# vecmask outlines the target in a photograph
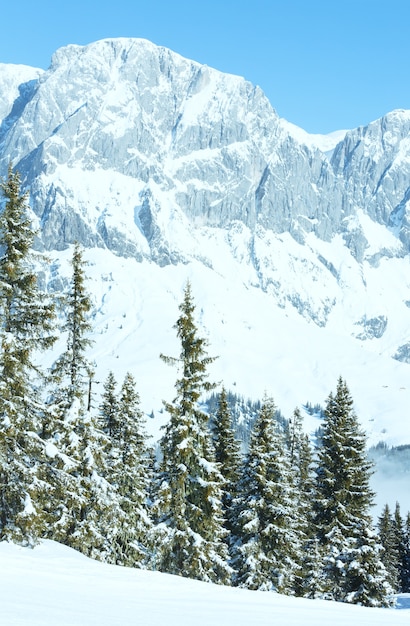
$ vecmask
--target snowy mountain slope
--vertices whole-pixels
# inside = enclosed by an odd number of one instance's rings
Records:
[[[43,72],[43,70],[21,65],[6,64],[0,63],[0,92],[2,96],[0,103],[0,120],[2,124],[0,131],[0,137],[4,136],[6,131],[12,123],[21,113],[21,107],[18,105],[25,103],[30,97],[30,87],[33,87]]]
[[[0,82],[6,93],[1,130],[0,171],[4,175],[10,159],[21,171],[40,234],[38,246],[49,251],[53,261],[47,280],[55,288],[67,273],[68,245],[77,239],[88,249],[90,284],[96,308],[94,356],[100,382],[110,368],[122,375],[130,368],[138,378],[144,410],[157,416],[151,425],[156,434],[161,420],[161,400],[172,397],[175,373],[160,362],[159,353],[178,353],[173,327],[185,279],[191,278],[198,306],[199,324],[210,340],[210,352],[219,356],[213,375],[243,395],[258,398],[268,391],[288,418],[294,407],[308,401],[322,404],[341,374],[347,379],[372,444],[385,439],[389,444],[410,443],[410,425],[407,419],[410,348],[409,325],[410,308],[409,247],[406,216],[410,185],[409,111],[395,111],[368,126],[326,138],[316,138],[280,119],[260,89],[239,77],[224,74],[141,39],[116,39],[59,49],[46,72],[0,66]]]
[[[147,626],[182,626],[194,624],[198,626],[250,626],[265,626],[274,622],[284,626],[327,626],[330,622],[342,626],[355,624],[377,626],[387,624],[396,625],[407,624],[409,618],[410,598],[405,595],[399,596],[397,609],[374,609],[327,601],[292,598],[273,593],[246,590],[209,584],[160,573],[102,564],[92,560],[66,547],[50,541],[46,541],[34,549],[23,548],[4,542],[0,544],[2,604],[1,621],[8,626],[108,626],[140,624]]]

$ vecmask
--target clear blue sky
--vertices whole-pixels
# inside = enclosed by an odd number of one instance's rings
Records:
[[[47,69],[54,50],[69,43],[85,44],[107,37],[141,37],[170,48],[182,55],[223,71],[241,75],[262,88],[279,114],[310,132],[327,132],[364,125],[396,108],[410,108],[410,0],[204,0],[72,0],[68,2],[52,0],[3,0],[1,8],[0,62],[26,64]]]

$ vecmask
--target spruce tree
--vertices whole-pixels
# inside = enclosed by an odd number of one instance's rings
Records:
[[[87,348],[91,345],[90,332],[92,328],[89,319],[91,303],[86,287],[85,263],[79,245],[75,244],[72,259],[72,277],[69,292],[64,300],[66,319],[63,329],[67,335],[66,349],[56,362],[52,370],[54,387],[50,396],[48,408],[49,419],[48,438],[44,441],[50,456],[49,468],[53,489],[48,505],[48,531],[47,536],[81,551],[89,556],[114,563],[113,527],[123,516],[115,488],[105,479],[105,454],[109,441],[87,401],[87,383],[92,372],[87,355]]]
[[[294,492],[295,529],[298,534],[298,544],[300,548],[297,558],[297,567],[295,573],[295,594],[312,598],[320,595],[322,591],[320,582],[319,553],[319,547],[316,538],[312,503],[315,497],[315,485],[313,465],[313,453],[308,435],[303,431],[303,418],[300,410],[296,408],[287,428],[287,442],[289,450],[290,463]]]
[[[359,519],[357,525],[357,535],[348,552],[344,556],[344,566],[346,570],[344,596],[343,601],[370,607],[391,607],[394,603],[393,590],[389,582],[389,576],[382,562],[382,550],[377,534],[366,519]]]
[[[383,552],[381,558],[388,574],[388,580],[393,590],[397,592],[399,588],[399,554],[396,545],[395,528],[394,530],[393,518],[388,504],[386,503],[378,520],[378,533],[380,542],[383,548]]]
[[[225,520],[225,527],[228,533],[226,539],[229,547],[232,543],[232,533],[234,528],[233,511],[232,507],[236,492],[237,483],[239,479],[241,463],[240,444],[235,436],[225,388],[223,387],[220,394],[217,409],[213,421],[213,426],[212,430],[215,449],[215,460],[219,465],[220,471],[224,480],[222,500],[223,512],[223,516]]]
[[[62,328],[67,334],[67,340],[66,349],[56,362],[54,366],[53,373],[58,385],[57,399],[62,405],[62,410],[69,409],[76,397],[83,403],[87,384],[92,376],[92,368],[87,356],[87,350],[92,344],[90,337],[92,326],[89,319],[90,312],[92,307],[91,300],[86,288],[85,261],[79,244],[75,243],[71,262],[72,268],[72,276],[69,292],[63,300],[63,306],[66,316],[66,321]]]
[[[406,517],[405,526],[405,559],[404,563],[405,577],[405,583],[404,588],[406,593],[410,593],[410,512],[408,512]]]
[[[225,533],[223,525],[221,497],[223,480],[217,466],[208,425],[208,416],[200,409],[199,402],[202,395],[214,386],[208,380],[207,369],[214,359],[208,356],[206,350],[206,340],[200,337],[194,319],[195,308],[189,282],[185,288],[183,301],[180,306],[180,315],[175,325],[181,345],[181,352],[177,358],[160,355],[165,362],[178,367],[180,374],[176,382],[176,395],[173,401],[164,403],[170,418],[160,443],[162,456],[161,471],[157,495],[158,523],[157,532],[161,533],[162,544],[155,554],[156,567],[162,571],[211,582],[227,582],[230,573],[227,564],[227,550],[223,540]]]
[[[283,435],[279,433],[275,416],[275,405],[271,399],[265,398],[262,407],[254,424],[248,453],[243,464],[242,475],[238,485],[238,496],[236,502],[236,514],[237,518],[236,533],[237,541],[233,563],[236,573],[235,583],[239,586],[257,590],[273,590],[283,593],[293,593],[298,543],[298,535],[296,527],[294,490],[289,460]]]
[[[49,487],[39,479],[39,467],[46,462],[44,447],[39,435],[42,429],[43,406],[41,392],[44,376],[35,359],[35,354],[51,348],[56,338],[55,330],[54,307],[48,296],[39,290],[34,269],[35,259],[32,250],[34,235],[28,215],[28,195],[20,192],[20,176],[9,165],[7,180],[0,185],[5,201],[3,211],[0,216],[0,356],[0,537],[32,545],[42,533],[43,517],[41,509],[42,495]]]
[[[319,539],[324,555],[325,597],[340,601],[359,603],[371,606],[385,606],[389,604],[391,589],[387,582],[388,576],[380,560],[379,550],[374,540],[370,511],[374,496],[369,484],[372,471],[372,464],[367,457],[365,436],[360,428],[353,407],[353,401],[345,381],[339,378],[335,395],[330,394],[326,405],[322,436],[318,450],[316,497],[316,521]],[[360,562],[360,577],[354,567]]]
[[[105,458],[104,451],[108,445],[107,438],[98,426],[97,420],[90,411],[86,411],[79,398],[74,398],[69,409],[65,411],[61,431],[57,434],[58,444],[58,451],[53,459],[56,476],[54,500],[66,484],[60,503],[59,516],[51,527],[51,538],[67,545],[93,558],[111,563],[115,562],[115,552],[114,541],[116,525],[123,517],[115,487],[111,485],[105,476]]]
[[[397,553],[398,563],[398,592],[405,593],[408,589],[408,578],[409,574],[408,569],[408,550],[406,534],[404,521],[401,515],[400,506],[398,502],[396,502],[395,510],[393,515],[392,528],[394,540],[394,546]]]
[[[145,421],[143,413],[140,407],[140,400],[134,377],[128,372],[121,387],[117,416],[109,421],[112,427],[110,435],[108,471],[107,478],[115,488],[119,497],[119,504],[123,513],[121,523],[117,523],[117,527],[114,539],[116,558],[115,563],[135,567],[144,567],[148,565],[150,554],[150,545],[149,541],[152,525],[148,511],[148,494],[151,476],[151,451],[146,443],[148,438],[145,428]]]
[[[110,440],[118,439],[120,430],[119,415],[119,404],[116,392],[117,383],[112,371],[110,371],[104,384],[103,388],[102,401],[100,407],[100,424],[103,431]]]

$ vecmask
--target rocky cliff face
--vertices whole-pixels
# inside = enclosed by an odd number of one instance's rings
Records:
[[[47,250],[61,250],[77,239],[88,247],[108,248],[118,255],[153,261],[161,266],[197,260],[219,271],[218,259],[209,252],[209,239],[220,239],[234,260],[249,270],[249,282],[270,293],[280,307],[294,306],[303,316],[325,326],[346,288],[366,296],[372,268],[377,268],[384,259],[406,258],[410,249],[410,234],[407,207],[410,196],[410,111],[396,111],[366,127],[348,132],[332,152],[321,152],[280,119],[260,89],[240,78],[215,71],[141,39],[103,40],[85,47],[71,46],[56,51],[48,71],[0,65],[0,85],[5,96],[0,107],[0,171],[4,175],[10,159],[20,171],[31,194],[31,206],[41,229],[41,246]],[[351,316],[360,337],[369,337],[369,319],[387,319],[385,310],[366,311],[361,304]],[[403,291],[400,302],[407,300]]]
[[[405,252],[409,252],[409,225],[406,211],[410,190],[410,111],[397,110],[363,128],[356,129],[347,134],[345,140],[338,145],[332,157],[332,165],[336,174],[344,180],[343,203],[354,209],[362,209],[376,222],[391,228],[404,244]]]
[[[315,231],[319,237],[329,239],[340,228],[341,187],[326,156],[294,141],[262,92],[241,78],[224,74],[141,40],[109,40],[83,47],[72,46],[59,50],[53,57],[51,67],[37,81],[22,84],[19,109],[10,111],[3,140],[2,168],[11,157],[20,169],[32,191],[33,209],[42,221],[43,241],[46,248],[63,247],[75,238],[83,239],[89,245],[113,245],[103,215],[97,224],[90,224],[87,215],[82,219],[70,190],[50,185],[50,180],[62,166],[90,172],[110,170],[139,182],[139,191],[134,201],[143,236],[157,247],[161,237],[158,212],[164,195],[191,220],[199,220],[204,226],[225,227],[237,219],[253,230],[258,225],[278,233],[288,231],[300,241],[304,232]]]

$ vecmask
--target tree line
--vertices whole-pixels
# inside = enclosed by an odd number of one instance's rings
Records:
[[[190,283],[185,288],[175,328],[180,344],[179,356],[160,355],[164,362],[176,368],[175,398],[163,403],[169,416],[156,454],[148,439],[135,378],[128,372],[119,386],[113,371],[107,376],[97,411],[89,403],[88,383],[94,374],[86,353],[90,345],[90,299],[86,287],[86,267],[79,244],[73,247],[71,282],[63,298],[64,324],[58,327],[55,302],[40,290],[33,267],[33,232],[27,214],[27,195],[21,194],[19,174],[10,167],[7,179],[2,184],[4,207],[0,217],[0,352],[0,538],[33,547],[41,538],[54,539],[99,560],[127,566],[148,568],[210,582],[314,598],[323,598],[372,606],[391,606],[393,591],[408,590],[410,565],[410,518],[404,522],[396,508],[394,519],[386,508],[375,532],[370,512],[374,496],[369,484],[372,468],[347,384],[341,377],[327,400],[321,433],[314,448],[304,431],[301,413],[297,408],[289,422],[276,419],[277,410],[272,397],[265,396],[260,404],[245,455],[234,432],[225,388],[218,394],[217,408],[211,418],[199,402],[216,386],[208,378],[208,367],[213,361],[195,323],[195,306]],[[67,338],[65,349],[46,372],[36,360],[38,354],[52,348],[61,329]]]

